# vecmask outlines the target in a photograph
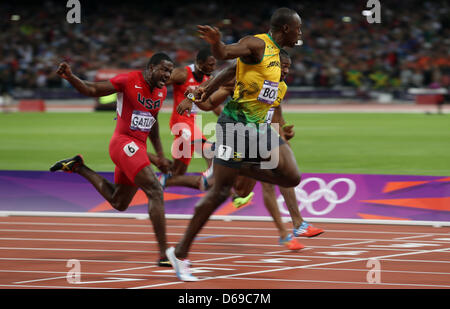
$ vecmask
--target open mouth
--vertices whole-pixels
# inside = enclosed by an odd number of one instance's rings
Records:
[[[161,89],[161,87],[165,86],[165,85],[167,81],[167,79],[161,79],[158,83],[158,85]]]

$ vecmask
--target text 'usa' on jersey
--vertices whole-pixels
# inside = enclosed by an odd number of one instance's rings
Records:
[[[167,94],[167,87],[150,89],[150,87],[144,78],[142,72],[138,71],[128,73],[120,74],[110,80],[117,91],[117,123],[115,133],[120,134],[125,134],[136,138],[145,142],[152,127],[156,121],[156,116],[162,106],[163,102]]]

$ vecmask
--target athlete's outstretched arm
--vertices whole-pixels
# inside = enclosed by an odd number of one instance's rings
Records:
[[[262,40],[253,36],[249,36],[242,38],[239,42],[232,44],[226,44],[221,41],[221,34],[218,28],[216,27],[198,25],[198,32],[201,38],[208,42],[210,44],[213,55],[216,59],[223,60],[233,59],[241,57],[249,63],[257,63],[262,59],[265,47],[265,42]]]
[[[205,101],[217,90],[222,86],[227,85],[235,80],[237,66],[235,62],[234,64],[229,66],[221,71],[215,76],[204,83],[197,88],[194,92],[196,99],[196,104],[198,105]]]
[[[227,84],[229,85],[222,86],[217,90],[204,102],[198,103],[197,106],[204,110],[215,110],[219,107],[220,109],[220,104],[224,102],[228,96],[232,95],[234,90],[234,82],[232,83]]]
[[[60,64],[56,73],[61,77],[65,79],[76,89],[82,94],[92,97],[99,97],[109,95],[117,92],[116,90],[110,81],[92,82],[82,80],[73,74],[69,64],[65,62]]]
[[[169,79],[165,84],[167,86],[174,84],[182,84],[186,82],[187,76],[187,72],[185,68],[183,67],[178,67],[180,68],[176,68],[173,70]]]
[[[229,83],[233,83],[234,88],[234,81],[236,73],[236,63],[219,72],[217,75],[203,83],[197,88],[193,92],[195,99],[195,103],[200,109],[209,111],[214,109],[221,103],[222,103],[229,94],[228,91],[226,95],[222,93],[224,96],[221,101],[213,105],[209,101],[209,99],[213,93],[217,91],[221,86],[225,85],[229,86]],[[185,99],[179,104],[177,108],[177,112],[181,115],[185,112],[191,110],[193,104],[191,100]]]

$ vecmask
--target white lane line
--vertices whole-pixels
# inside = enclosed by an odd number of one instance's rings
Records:
[[[403,256],[419,254],[431,253],[436,252],[447,252],[450,248],[443,248],[445,249],[423,250],[415,252],[409,252],[397,254],[388,255],[372,257],[350,259],[342,261],[335,261],[331,262],[321,263],[306,265],[291,267],[284,267],[277,269],[273,269],[241,273],[214,277],[209,277],[201,279],[198,282],[210,280],[221,279],[226,279],[245,276],[266,273],[283,271],[290,270],[303,269],[307,269],[312,267],[316,267],[348,263],[361,261],[365,261],[371,259],[376,259],[381,260],[384,258],[389,258]],[[155,286],[153,285],[148,285],[144,286],[140,286],[135,288],[150,288]],[[179,281],[173,283],[178,284],[181,282]],[[277,279],[270,279],[275,281],[279,279]],[[166,286],[171,284],[167,283]]]
[[[450,285],[445,285],[423,284],[401,283],[387,283],[383,282],[377,283],[370,283],[362,281],[358,282],[342,281],[315,280],[290,279],[277,279],[277,281],[283,282],[316,283],[321,283],[344,284],[348,284],[367,285],[371,286],[376,289],[382,286],[399,286],[422,287],[445,288],[450,288]],[[244,280],[267,281],[273,281],[273,279],[257,278],[253,278],[245,277],[239,278],[228,278],[235,280]]]
[[[196,260],[195,263],[202,263],[212,261],[223,260],[227,259],[242,258],[242,256],[228,256],[230,257],[225,257],[215,258],[200,260]],[[126,271],[130,270],[143,269],[148,268],[152,268],[159,267],[156,265],[152,265],[150,266],[146,266],[130,268],[121,269],[113,270],[108,271],[108,272],[112,272],[114,273]]]
[[[359,244],[364,244],[376,242],[378,240],[369,240],[367,241],[362,241],[356,242],[344,243],[332,245],[334,247],[348,246]]]
[[[151,225],[118,224],[109,224],[77,223],[68,223],[46,222],[1,222],[0,220],[0,225],[24,225],[28,226],[37,225],[62,226],[86,226],[101,227],[142,228],[147,228]],[[360,234],[364,233],[373,234],[387,234],[391,235],[394,234],[417,235],[430,234],[439,236],[444,235],[448,236],[450,233],[431,233],[419,232],[397,231],[383,231],[361,230],[350,230],[346,229],[338,230],[330,230],[326,229],[325,233],[343,233]],[[268,227],[260,228],[262,227],[244,227],[222,226],[206,226],[202,229],[209,229],[216,230],[214,229],[227,230],[257,230],[266,231],[270,230],[277,231],[273,226],[272,222],[268,222]],[[169,228],[186,228],[188,224],[178,225],[170,224],[166,226]],[[123,219],[125,223],[125,221],[129,221],[131,219]],[[245,225],[245,220],[241,222]],[[222,221],[217,221],[218,224]],[[384,228],[390,228],[388,226]],[[351,224],[347,224],[350,226]]]
[[[14,284],[21,284],[34,282],[47,281],[51,280],[62,279],[66,278],[66,276],[58,276],[60,277],[55,277],[39,279],[30,280],[24,281],[14,282]]]
[[[395,240],[408,240],[414,238],[431,237],[435,235],[431,234],[425,234],[423,235],[410,236],[404,237],[399,237],[392,239]]]
[[[53,286],[33,285],[12,285],[0,284],[0,287],[9,288],[15,288],[20,287],[28,289],[32,288],[36,288],[55,289],[98,289],[105,290],[105,287],[96,287],[76,286]],[[108,289],[124,289],[122,288],[116,288],[108,287]]]
[[[89,239],[74,239],[64,238],[60,239],[46,238],[9,238],[0,238],[0,240],[19,241],[31,241],[38,242],[36,241],[53,242],[62,242],[69,243],[67,242],[96,243],[115,243],[120,244],[124,243],[129,244],[156,244],[156,241],[147,241],[125,240],[111,240]],[[410,251],[414,252],[416,251],[420,251],[420,249],[411,249],[420,247],[417,245],[411,248],[402,246],[400,245],[396,246],[392,244],[388,246],[380,245],[370,245],[366,247],[339,247],[343,249],[362,250],[367,250],[398,251]],[[249,246],[261,248],[280,247],[280,244],[271,244],[249,243],[241,244],[243,243],[223,242],[219,243],[211,242],[198,242],[198,241],[194,243],[197,245],[218,246],[249,247]],[[331,246],[308,246],[308,248],[319,249],[327,249]],[[432,244],[422,244],[425,246],[429,246]],[[274,251],[277,252],[282,252],[286,250],[281,251]],[[13,249],[15,247],[9,247]],[[138,252],[143,252],[141,251],[135,251]],[[0,247],[1,249],[5,247]]]
[[[21,229],[0,229],[0,232],[29,233],[48,233],[52,234],[56,233],[61,234],[91,234],[132,235],[153,236],[154,232],[134,232],[102,231],[78,230],[74,231],[60,230],[43,230]],[[407,241],[411,238],[425,237],[430,236],[436,236],[433,234],[426,234],[424,235],[417,235],[390,239],[356,238],[321,237],[313,240],[316,242],[325,240],[326,241],[353,241],[347,244],[355,244],[367,242],[373,242],[377,241],[382,242],[402,242]],[[239,237],[240,238],[271,239],[276,239],[280,238],[276,234],[272,235],[257,235],[235,234],[223,234],[219,235],[215,234],[200,234],[196,237],[200,239],[206,239],[209,237],[214,238],[219,236],[223,239],[228,237],[233,238]],[[420,241],[424,243],[437,243],[448,244],[448,238],[435,238],[434,240]],[[4,240],[29,239],[44,240],[47,238],[0,238]],[[168,236],[183,236],[183,233],[167,233]],[[331,246],[343,246],[348,243],[336,244]]]

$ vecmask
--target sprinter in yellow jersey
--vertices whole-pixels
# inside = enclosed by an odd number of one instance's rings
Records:
[[[277,98],[281,73],[279,53],[283,47],[294,47],[300,39],[301,19],[295,11],[287,8],[279,8],[271,16],[269,33],[244,37],[238,43],[226,45],[222,42],[219,29],[208,26],[198,26],[200,36],[210,44],[214,57],[219,60],[238,59],[234,70],[225,70],[209,80],[206,86],[197,88],[194,94],[200,102],[234,77],[236,78],[236,90],[231,101],[224,108],[216,126],[216,148],[214,162],[214,185],[196,205],[195,212],[182,239],[176,247],[169,248],[166,253],[179,279],[183,281],[198,281],[197,277],[193,276],[190,270],[190,263],[186,260],[191,244],[211,215],[230,195],[232,187],[238,175],[243,175],[259,180],[286,187],[293,187],[299,184],[301,176],[294,156],[290,148],[264,121],[265,116]],[[264,160],[257,161],[247,160],[247,153],[253,146],[266,143],[269,161],[277,163],[272,169],[263,168]],[[257,146],[257,159],[265,158]],[[245,141],[244,147],[237,141]],[[241,148],[246,153],[239,153]],[[242,127],[249,130],[243,132]],[[274,134],[277,139],[273,142]],[[252,134],[257,132],[256,138]]]

